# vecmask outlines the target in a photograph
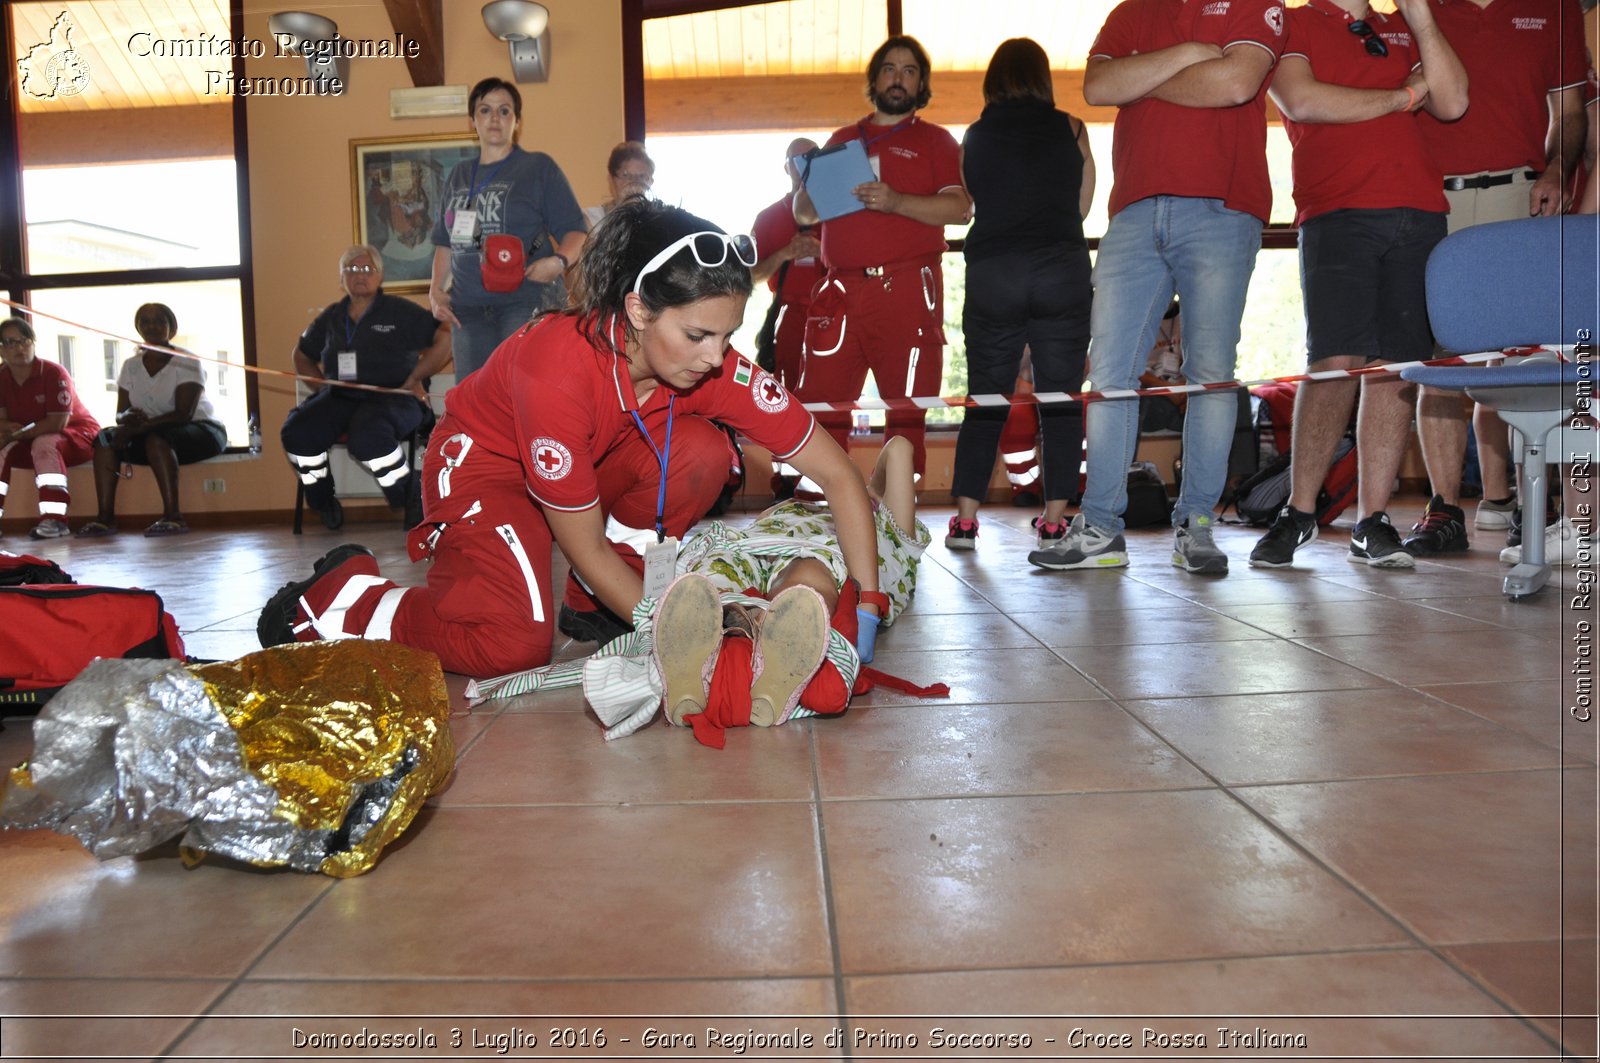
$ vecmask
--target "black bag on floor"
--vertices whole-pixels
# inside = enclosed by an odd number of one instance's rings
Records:
[[[0,587],[9,587],[33,584],[71,584],[76,582],[53,561],[30,555],[18,555],[0,550]]]
[[[1128,503],[1122,515],[1125,526],[1130,529],[1169,525],[1173,509],[1173,504],[1167,493],[1166,486],[1156,466],[1150,461],[1135,461],[1129,469],[1127,487]]]

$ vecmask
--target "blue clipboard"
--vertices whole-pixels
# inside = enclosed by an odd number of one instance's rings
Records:
[[[834,146],[822,149],[811,156],[804,174],[804,186],[820,221],[827,221],[864,209],[864,204],[852,194],[852,190],[861,184],[879,180],[872,169],[861,140],[853,139]]]

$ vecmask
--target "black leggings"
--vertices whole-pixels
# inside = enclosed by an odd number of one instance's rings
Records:
[[[1035,391],[1078,393],[1083,381],[1090,334],[1091,283],[1088,250],[1079,246],[985,257],[967,264],[963,324],[966,346],[969,394],[1013,393],[1025,346],[1031,353]],[[1079,402],[1040,405],[1044,498],[1062,501],[1076,496],[1083,439],[1083,405]],[[957,438],[951,494],[985,500],[1008,410],[1004,407],[968,407]]]

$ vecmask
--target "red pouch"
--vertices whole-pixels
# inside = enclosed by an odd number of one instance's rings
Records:
[[[487,292],[502,293],[515,291],[523,284],[526,265],[526,251],[519,237],[511,234],[495,234],[482,237],[480,263],[483,286]]]

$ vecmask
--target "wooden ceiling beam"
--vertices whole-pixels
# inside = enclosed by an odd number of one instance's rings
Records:
[[[440,86],[444,84],[444,35],[442,11],[442,0],[384,0],[384,5],[395,31],[418,43],[417,57],[407,56],[406,62],[414,87]]]

